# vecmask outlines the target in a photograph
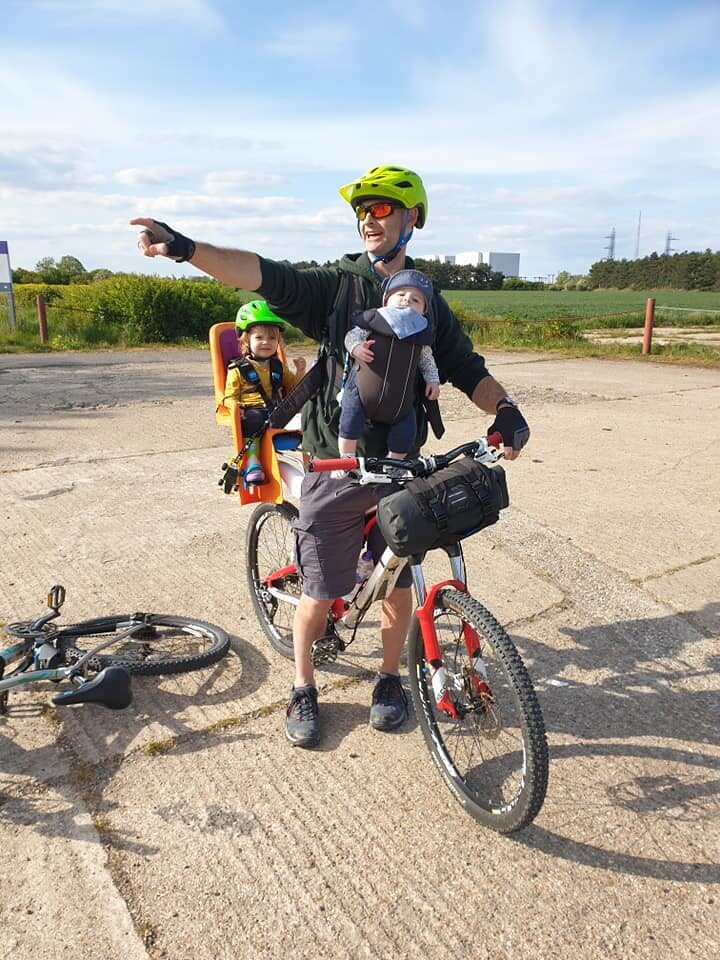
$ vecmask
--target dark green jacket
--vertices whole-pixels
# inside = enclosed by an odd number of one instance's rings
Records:
[[[327,335],[327,319],[334,303],[341,271],[362,276],[365,299],[362,310],[382,306],[380,282],[373,273],[367,253],[344,255],[338,268],[326,267],[298,270],[287,263],[260,258],[262,282],[257,292],[267,300],[273,310],[312,339],[320,341]],[[432,350],[442,382],[450,382],[470,398],[479,380],[488,375],[483,357],[474,352],[471,341],[463,331],[443,297],[435,291],[434,303],[437,322]],[[318,398],[308,401],[303,411],[303,448],[320,457],[338,457],[338,434],[339,408],[335,404],[329,421],[325,418]],[[372,424],[358,444],[358,453],[382,457],[387,451],[387,425]],[[416,402],[418,425],[416,447],[420,448],[427,438],[427,422],[419,391]],[[350,319],[339,331],[339,345],[344,357],[343,341],[350,324]],[[414,268],[412,258],[406,258],[405,267]]]

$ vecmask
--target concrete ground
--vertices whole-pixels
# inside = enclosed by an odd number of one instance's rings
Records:
[[[0,719],[0,959],[193,958],[488,958],[715,958],[720,956],[719,865],[720,371],[649,363],[557,359],[540,355],[491,354],[491,369],[521,403],[534,429],[531,444],[518,462],[507,466],[512,505],[499,522],[466,547],[472,592],[492,609],[514,637],[535,682],[548,726],[552,765],[547,800],[534,825],[510,839],[498,836],[469,819],[439,779],[414,718],[397,734],[374,733],[366,724],[378,638],[367,630],[342,662],[321,674],[322,743],[315,752],[292,750],[281,735],[292,666],[272,651],[254,620],[245,583],[244,534],[249,512],[215,485],[230,447],[228,432],[215,426],[208,353],[171,350],[0,357],[0,509],[0,622],[33,617],[52,583],[66,585],[68,619],[139,608],[195,616],[223,625],[233,637],[233,652],[216,666],[184,677],[134,680],[134,706],[118,714],[91,706],[54,710],[47,687],[11,696],[9,713]],[[488,421],[447,386],[442,399],[448,430],[440,449],[480,432]]]

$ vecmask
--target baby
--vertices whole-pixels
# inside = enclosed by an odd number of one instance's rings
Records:
[[[414,445],[417,427],[414,405],[416,378],[419,369],[425,382],[425,398],[436,402],[440,392],[439,374],[431,349],[434,332],[427,318],[433,294],[432,282],[423,273],[414,269],[404,269],[387,278],[383,285],[383,307],[362,312],[345,337],[345,348],[353,360],[342,392],[339,431],[339,451],[342,456],[353,456],[367,420],[388,424],[388,457],[403,460]]]

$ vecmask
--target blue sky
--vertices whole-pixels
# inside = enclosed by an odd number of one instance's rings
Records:
[[[32,268],[41,257],[77,256],[85,266],[188,276],[193,268],[139,258],[129,217],[152,215],[201,240],[251,249],[276,258],[325,260],[358,248],[353,218],[336,188],[376,163],[404,164],[423,175],[429,195],[429,223],[412,240],[410,252],[418,256],[472,250],[520,251],[523,276],[548,276],[561,270],[582,273],[604,255],[611,228],[616,228],[616,257],[634,257],[639,210],[642,214],[640,255],[663,251],[670,230],[674,249],[720,249],[720,2],[552,2],[548,0],[508,0],[495,4],[457,0],[387,0],[383,5],[275,0],[2,0],[0,30],[0,240],[8,240],[12,265]]]

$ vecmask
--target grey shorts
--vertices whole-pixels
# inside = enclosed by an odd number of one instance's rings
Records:
[[[334,599],[351,591],[355,583],[355,574],[362,545],[366,510],[375,506],[383,496],[395,490],[390,485],[352,486],[348,477],[334,478],[328,473],[308,473],[303,478],[301,491],[299,516],[293,523],[296,541],[296,561],[303,578],[303,594],[316,599]],[[372,528],[369,545],[376,561],[385,549],[385,542],[375,524]],[[410,570],[406,568],[399,577],[396,587],[409,587],[412,582]]]

